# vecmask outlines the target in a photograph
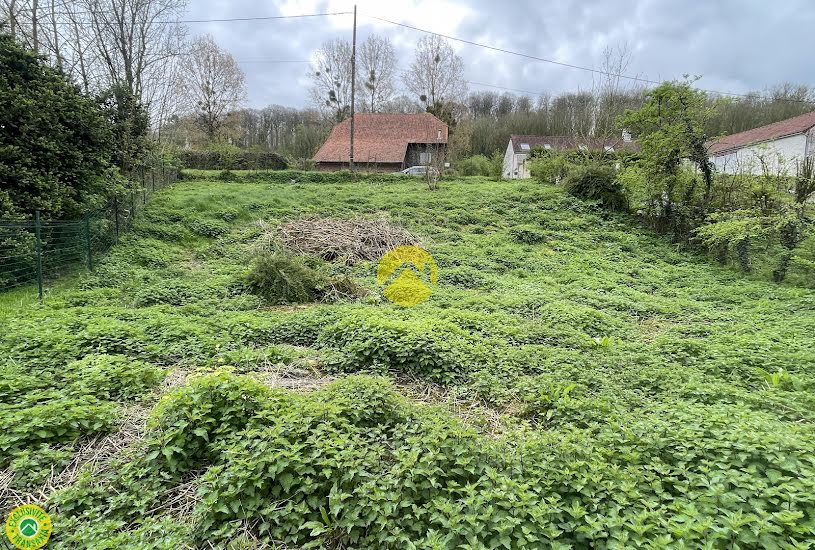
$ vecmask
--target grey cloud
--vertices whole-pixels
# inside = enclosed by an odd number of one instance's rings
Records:
[[[675,0],[587,0],[568,2],[464,0],[456,2],[473,12],[454,31],[459,37],[578,65],[600,67],[603,48],[627,42],[635,51],[628,73],[655,80],[678,78],[684,73],[703,75],[700,87],[743,93],[786,81],[814,85],[811,57],[814,50],[811,29],[815,28],[815,3],[810,0],[761,1],[753,0],[725,0],[698,2]],[[291,20],[189,25],[191,34],[210,31],[221,45],[238,59],[247,75],[250,105],[257,107],[273,103],[296,107],[308,105],[306,64],[272,64],[256,62],[263,60],[306,60],[323,41],[348,34],[324,19],[297,19]],[[461,45],[456,47],[465,62],[467,80],[512,88],[551,93],[591,88],[593,76],[589,73]],[[189,11],[189,18],[205,18],[279,15],[279,5],[246,0],[195,0]],[[422,33],[398,27],[373,27],[371,20],[360,16],[359,35],[361,40],[372,32],[386,32],[396,45],[403,67],[410,62],[412,46]],[[319,11],[337,9],[335,4],[323,1],[310,6]],[[405,1],[405,13],[411,13],[412,2]]]

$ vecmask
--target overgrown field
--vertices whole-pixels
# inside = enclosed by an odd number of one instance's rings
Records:
[[[540,183],[463,179],[428,192],[418,180],[322,184],[234,178],[182,181],[156,195],[134,227],[95,270],[48,293],[43,306],[6,297],[0,348],[0,479],[4,512],[21,500],[36,500],[55,519],[51,548],[587,548],[808,548],[815,537],[815,291],[752,279],[683,252],[630,222]],[[269,304],[246,283],[263,229],[312,216],[386,219],[418,236],[439,265],[439,281],[429,301],[409,309],[382,300],[373,261],[346,265],[305,257],[301,265],[328,278],[344,277],[370,290],[368,295],[283,306]]]

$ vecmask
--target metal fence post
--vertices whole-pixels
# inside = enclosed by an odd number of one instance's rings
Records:
[[[91,236],[90,223],[90,213],[85,216],[84,224],[86,243],[87,263],[89,271],[93,271],[92,254]]]
[[[36,242],[35,246],[37,262],[37,274],[38,292],[40,303],[43,299],[43,280],[42,257],[41,229],[40,214],[40,210],[35,210],[35,238]]]
[[[116,240],[118,241],[120,233],[120,220],[118,204],[118,197],[114,197],[114,206],[115,226]]]

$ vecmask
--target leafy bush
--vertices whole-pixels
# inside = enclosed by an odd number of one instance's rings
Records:
[[[216,460],[218,445],[222,440],[235,437],[258,411],[267,406],[271,393],[267,387],[248,377],[233,376],[227,371],[222,370],[193,379],[188,386],[179,389],[164,396],[152,414],[149,425],[153,437],[148,458],[165,470],[174,473],[183,473],[204,463]]]
[[[105,205],[109,192],[121,185],[110,164],[115,148],[110,127],[103,111],[94,100],[81,94],[78,88],[60,71],[51,67],[42,57],[22,49],[3,28],[0,32],[0,110],[5,120],[15,124],[0,124],[0,150],[2,154],[0,165],[0,218],[32,218],[37,208],[45,219],[78,217],[86,212]]]
[[[456,169],[461,176],[493,176],[492,160],[483,155],[475,155],[475,156],[463,159],[455,163]]]
[[[92,395],[99,399],[116,401],[129,400],[137,397],[160,384],[165,375],[163,370],[147,363],[119,355],[89,355],[82,359],[68,364],[59,376],[76,381],[71,385],[72,390]]]
[[[459,348],[461,335],[455,326],[427,321],[401,321],[369,316],[349,315],[343,319],[324,328],[317,343],[323,346],[334,348],[343,352],[330,367],[348,372],[366,369],[381,370],[391,370],[402,373],[420,375],[432,380],[449,381],[463,369]]]
[[[196,302],[207,299],[213,299],[223,293],[202,284],[196,284],[191,282],[171,281],[164,281],[140,287],[135,293],[132,304],[135,307],[144,307],[159,304],[165,304],[179,306]]]
[[[531,225],[522,225],[511,228],[509,232],[512,239],[516,242],[526,244],[536,244],[545,241],[546,237],[545,233],[535,226]]]
[[[177,550],[191,547],[191,525],[170,517],[157,518],[149,517],[129,525],[123,521],[94,521],[90,518],[84,518],[80,521],[74,519],[66,525],[62,523],[61,527],[70,527],[69,530],[62,529],[52,536],[52,545],[59,541],[69,548],[93,548],[97,550],[113,550],[127,548],[142,550]]]
[[[0,405],[0,422],[7,427],[0,436],[0,467],[7,467],[13,454],[43,443],[53,444],[70,443],[82,436],[109,432],[115,424],[117,416],[117,407],[111,403],[105,402],[88,395],[77,397],[58,397],[54,399],[42,399],[42,395],[28,394],[27,399],[32,400],[27,407],[18,405]],[[33,400],[39,397],[41,404],[33,404]]]
[[[389,380],[382,377],[360,376],[349,376],[333,383],[322,390],[317,397],[317,401],[333,405],[338,407],[340,415],[355,426],[362,428],[372,428],[380,426],[393,426],[400,423],[406,422],[410,415],[407,401],[396,391]]]
[[[21,450],[16,454],[9,467],[9,471],[13,473],[12,488],[22,491],[30,492],[43,484],[56,472],[60,472],[70,464],[73,458],[73,449],[69,447],[55,448],[45,443],[37,446]]]
[[[187,221],[186,225],[192,232],[205,237],[214,238],[224,234],[229,231],[229,227],[225,222],[218,220],[208,220],[200,218],[194,218]]]
[[[184,168],[191,169],[216,170],[285,170],[289,167],[285,158],[273,152],[257,151],[250,151],[238,149],[225,148],[207,151],[192,151],[186,150],[178,153],[179,161]]]
[[[246,276],[248,288],[254,293],[264,298],[268,303],[275,304],[300,303],[318,300],[322,297],[327,280],[324,275],[310,268],[300,257],[281,251],[264,251],[257,255],[250,270]]]
[[[564,155],[551,155],[547,154],[531,160],[530,173],[532,177],[543,183],[553,184],[563,181],[577,166],[568,161]]]
[[[599,202],[606,208],[612,210],[626,210],[628,205],[624,187],[616,179],[613,169],[605,166],[588,165],[578,167],[569,174],[564,181],[564,186],[571,194],[580,198]]]
[[[462,267],[447,268],[443,270],[441,278],[442,282],[456,286],[469,289],[483,287],[487,285],[488,281],[482,271],[478,269],[466,266],[460,266]]]

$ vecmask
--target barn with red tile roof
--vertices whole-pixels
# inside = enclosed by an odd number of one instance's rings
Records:
[[[798,164],[803,158],[815,155],[815,111],[760,127],[723,137],[708,144],[708,151],[718,171],[731,174],[741,172],[760,174],[768,171],[773,174],[794,174]]]
[[[355,115],[355,164],[361,169],[371,171],[398,171],[411,166],[429,164],[434,161],[434,155],[445,154],[448,140],[448,126],[430,113],[403,114],[383,113],[360,113]],[[313,156],[319,170],[341,170],[349,167],[350,139],[350,118],[334,126],[324,145]]]

